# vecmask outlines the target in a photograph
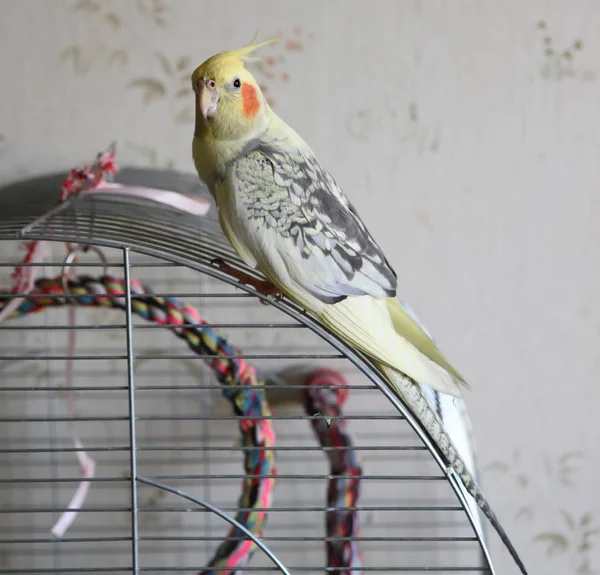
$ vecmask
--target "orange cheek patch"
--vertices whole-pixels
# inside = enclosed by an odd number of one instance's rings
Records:
[[[243,115],[246,117],[254,117],[258,112],[260,108],[260,104],[257,93],[255,87],[250,84],[244,83],[242,86],[242,91]]]

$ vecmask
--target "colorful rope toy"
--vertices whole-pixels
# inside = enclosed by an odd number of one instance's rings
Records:
[[[313,431],[329,462],[329,476],[327,489],[325,525],[326,529],[325,546],[328,568],[342,575],[358,575],[363,564],[359,541],[359,516],[357,507],[362,471],[342,409],[348,397],[349,386],[345,377],[337,371],[304,364],[289,365],[280,370],[264,372],[260,374],[269,387],[268,397],[275,404],[286,404],[300,401],[310,421]]]
[[[327,448],[325,452],[330,462],[330,476],[327,492],[326,533],[326,545],[327,565],[341,575],[359,575],[363,562],[357,538],[359,533],[359,521],[356,506],[358,500],[362,470],[348,430],[348,422],[342,418],[342,407],[348,396],[347,380],[339,372],[328,369],[319,369],[307,375],[305,381],[308,387],[303,390],[306,414],[313,416],[311,423],[314,433],[322,447]]]
[[[235,519],[260,538],[267,519],[265,510],[271,506],[275,470],[273,448],[275,440],[274,433],[269,417],[271,413],[262,388],[253,367],[244,360],[228,357],[240,353],[209,327],[194,308],[184,305],[175,299],[155,296],[148,287],[131,279],[132,312],[145,319],[164,326],[171,330],[199,355],[210,355],[215,358],[206,360],[222,385],[222,393],[231,403],[237,416],[246,417],[240,420],[245,471],[248,476],[243,482],[243,490],[237,506],[248,510],[238,512]],[[311,418],[311,426],[330,463],[330,476],[327,493],[326,534],[327,566],[342,575],[355,575],[363,564],[358,542],[359,528],[357,505],[362,470],[342,413],[342,407],[348,397],[347,380],[338,372],[328,369],[304,370],[302,395],[305,411]],[[68,278],[63,274],[55,279],[41,278],[36,281],[32,291],[6,319],[14,319],[52,307],[68,305],[125,309],[125,281],[106,274],[98,278],[83,276]],[[220,544],[203,575],[233,575],[249,563],[256,546],[237,529],[231,528],[225,541]],[[5,298],[1,309],[7,307],[11,299]]]
[[[206,360],[221,384],[223,396],[231,402],[236,415],[245,417],[239,421],[245,470],[248,477],[243,480],[243,490],[238,505],[245,510],[237,513],[236,520],[260,538],[268,517],[266,511],[271,505],[276,472],[272,448],[275,442],[275,435],[270,419],[271,414],[263,389],[256,388],[260,383],[252,366],[242,359],[227,357],[240,353],[208,326],[196,310],[173,299],[155,296],[148,287],[131,279],[132,312],[145,319],[168,327],[198,355],[212,355],[215,359]],[[69,305],[125,309],[125,296],[124,281],[108,274],[97,279],[87,276],[67,279],[68,295],[64,298],[43,296],[65,294],[62,276],[53,279],[41,278],[36,280],[33,290],[6,319],[12,319],[41,311],[47,308]],[[233,527],[227,537],[219,546],[209,564],[211,568],[201,572],[205,575],[235,573],[248,564],[256,547],[252,541],[244,538],[244,533]],[[10,298],[4,300],[3,308],[10,304]],[[105,295],[119,297],[101,297]]]

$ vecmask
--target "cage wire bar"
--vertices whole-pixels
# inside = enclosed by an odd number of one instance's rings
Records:
[[[132,570],[135,575],[139,573],[138,525],[137,492],[137,483],[138,479],[136,455],[137,451],[136,440],[135,411],[134,357],[133,338],[132,302],[129,251],[129,247],[123,247],[123,261],[125,285],[126,342],[127,348],[127,366],[128,400],[129,411],[128,416],[130,447],[130,482],[132,509],[131,514],[132,552]]]
[[[0,276],[6,276],[17,261],[16,241],[36,239],[100,246],[113,254],[109,269],[123,269],[125,292],[125,320],[101,325],[88,319],[74,328],[95,338],[99,330],[125,330],[125,353],[76,353],[74,365],[125,360],[127,386],[80,385],[81,376],[74,377],[74,391],[82,394],[127,391],[127,416],[7,416],[3,410],[0,424],[86,423],[128,423],[129,445],[116,447],[108,442],[86,448],[93,455],[128,453],[128,479],[103,473],[100,461],[98,476],[91,481],[93,490],[122,482],[128,483],[130,506],[116,504],[110,499],[85,505],[80,515],[110,513],[112,508],[129,513],[129,536],[78,536],[79,517],[62,540],[52,538],[43,512],[32,530],[48,532],[46,537],[4,536],[0,540],[0,574],[32,573],[153,573],[202,571],[213,548],[225,538],[225,522],[206,519],[203,526],[181,526],[175,535],[140,535],[140,514],[198,513],[202,507],[231,522],[244,473],[239,473],[239,445],[224,444],[213,429],[225,422],[235,429],[238,419],[225,410],[194,415],[142,415],[137,393],[203,393],[205,403],[213,405],[217,384],[140,384],[136,369],[136,362],[188,361],[191,355],[182,353],[135,352],[137,333],[154,340],[160,326],[140,323],[133,317],[130,280],[138,273],[151,273],[147,280],[161,297],[194,298],[203,315],[244,351],[231,357],[284,366],[290,362],[316,362],[331,366],[346,358],[354,367],[350,395],[367,392],[370,402],[355,400],[357,414],[347,413],[342,417],[357,428],[355,449],[384,473],[362,473],[362,495],[355,507],[362,516],[360,541],[364,546],[364,565],[352,571],[381,572],[494,573],[485,538],[459,479],[445,465],[420,425],[383,383],[378,371],[364,355],[342,343],[297,306],[285,299],[269,302],[269,306],[253,305],[264,297],[211,264],[218,257],[256,277],[261,277],[242,263],[220,231],[213,206],[207,216],[195,217],[145,201],[102,192],[76,197],[55,208],[55,201],[63,173],[20,182],[0,190],[0,238],[3,242]],[[298,436],[302,424],[308,437],[310,416],[286,412],[287,407],[274,402],[272,419],[279,439],[272,449],[278,459],[274,498],[257,552],[243,571],[336,572],[341,570],[325,566],[322,553],[325,483],[332,475],[312,470],[322,468],[322,456],[307,438]],[[142,454],[161,453],[161,445],[139,444],[137,424],[148,430],[165,422],[181,424],[202,422],[202,436],[192,445],[171,445],[165,454],[201,453],[200,473],[153,473],[151,477],[139,472]],[[38,317],[26,322],[17,319],[0,326],[3,365],[35,359],[54,364],[70,356],[54,352],[49,344],[35,355],[19,352],[19,345],[40,331],[56,338],[70,330],[64,321],[50,326]],[[121,183],[167,189],[212,200],[195,176],[151,169],[124,168],[116,179]],[[71,490],[79,481],[79,477],[19,477],[23,462],[7,468],[18,476],[0,475],[0,490],[27,485],[42,489],[61,484]],[[139,484],[159,486],[200,506],[196,508],[155,503],[141,510]],[[12,456],[42,453],[72,454],[76,449],[55,445],[27,450],[27,443],[9,448],[12,435],[0,452]],[[14,552],[16,546],[51,544],[53,564]],[[161,545],[192,545],[169,555],[169,565],[149,562]],[[35,386],[2,383],[0,393],[22,393],[25,407]],[[130,543],[130,565],[105,565],[116,560],[118,543]],[[392,457],[406,453],[411,457],[398,463],[411,469],[427,469],[429,473],[394,472]],[[88,552],[96,561],[86,565],[86,550],[69,554],[67,548],[78,543],[102,546]],[[38,513],[33,503],[3,510],[0,516]],[[264,351],[256,342],[260,330],[277,330]],[[207,496],[199,498],[171,482],[200,486]],[[258,314],[265,319],[231,320],[232,313]],[[372,427],[383,430],[377,440],[362,444]],[[78,262],[79,274],[102,266],[97,263]],[[232,493],[225,504],[214,503],[214,492]],[[53,259],[45,269],[60,269],[62,262],[53,249]],[[463,523],[444,520],[444,513],[459,512]],[[310,522],[303,528],[297,514],[313,512]],[[313,347],[307,351],[298,343],[309,339],[309,334],[315,335]],[[407,520],[397,524],[380,518],[389,513]],[[55,497],[45,514],[63,511]],[[178,381],[180,374],[171,368],[165,377]],[[438,513],[428,523],[417,514]],[[224,460],[211,460],[212,452],[228,455]],[[225,472],[230,461],[236,464],[238,473]],[[299,505],[286,504],[285,498],[299,497]],[[385,493],[378,483],[388,481],[391,485]],[[402,433],[401,422],[407,422],[412,430]],[[10,336],[17,344],[16,352],[8,344]],[[429,462],[419,460],[419,452],[428,455]],[[476,547],[465,551],[459,545],[472,544]],[[302,338],[285,335],[300,330]],[[315,481],[323,490],[313,495]],[[383,461],[374,459],[377,452],[383,452]],[[443,472],[434,475],[429,463]],[[156,465],[168,468],[168,458]],[[56,368],[47,367],[47,380]],[[173,410],[178,397],[169,397]],[[172,284],[191,288],[173,290]],[[295,462],[305,452],[309,459]],[[458,525],[466,534],[457,536]],[[60,501],[68,501],[63,489]],[[433,535],[419,534],[431,528]],[[163,281],[166,289],[155,289]],[[238,482],[228,489],[227,481]]]

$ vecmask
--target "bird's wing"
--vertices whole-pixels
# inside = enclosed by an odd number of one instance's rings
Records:
[[[396,276],[381,250],[350,203],[334,180],[312,155],[295,150],[280,150],[264,144],[232,163],[230,172],[239,202],[240,218],[247,222],[247,231],[257,244],[252,252],[267,250],[276,259],[274,251],[284,259],[286,271],[293,280],[323,303],[335,303],[349,296],[370,295],[377,297],[394,297],[396,289]]]
[[[279,149],[264,143],[232,164],[233,185],[239,202],[237,219],[247,226],[246,231],[237,235],[247,238],[247,244],[265,274],[298,299],[304,290],[323,303],[339,303],[334,309],[328,307],[321,318],[338,326],[346,323],[345,337],[365,352],[397,367],[399,343],[391,336],[387,325],[380,323],[381,333],[373,334],[373,325],[366,329],[365,316],[386,312],[365,301],[343,301],[349,296],[368,295],[384,299],[396,333],[463,384],[465,380],[449,363],[412,313],[395,298],[396,276],[379,247],[350,203],[334,180],[311,154],[293,149]],[[445,386],[439,390],[448,392]]]

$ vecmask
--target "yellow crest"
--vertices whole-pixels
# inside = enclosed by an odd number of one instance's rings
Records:
[[[226,52],[218,55],[228,58],[236,59],[241,62],[252,60],[259,60],[259,58],[249,58],[249,54],[250,54],[259,48],[279,41],[279,38],[273,38],[259,43],[255,43],[260,31],[257,31],[254,37],[249,44],[239,49]]]
[[[258,33],[258,31],[252,41],[247,45],[241,48],[216,54],[208,59],[195,70],[192,76],[193,82],[200,76],[208,76],[212,77],[219,74],[232,67],[244,67],[244,62],[252,60],[259,60],[259,58],[250,58],[249,55],[259,48],[278,41],[278,38],[270,39],[259,43],[255,43]]]

